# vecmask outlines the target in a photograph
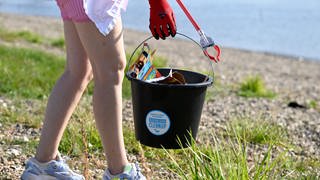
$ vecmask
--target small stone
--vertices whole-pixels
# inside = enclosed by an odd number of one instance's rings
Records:
[[[29,138],[27,136],[23,136],[22,138],[23,142],[29,142]]]
[[[1,164],[2,164],[6,165],[8,162],[6,158],[5,157],[1,157],[0,160]]]
[[[94,146],[90,143],[88,143],[88,147],[90,148]]]
[[[16,109],[15,106],[11,105],[13,106],[10,106],[10,110],[14,111]]]
[[[2,105],[3,108],[7,108],[7,103],[3,102]]]
[[[7,154],[17,156],[18,156],[22,153],[18,150],[16,149],[11,148],[13,149],[8,149],[7,152]]]

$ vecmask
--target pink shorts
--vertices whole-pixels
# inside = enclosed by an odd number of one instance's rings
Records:
[[[91,20],[89,18],[85,12],[83,5],[83,0],[56,0],[58,5],[60,9],[62,19],[65,20],[73,21],[78,22],[87,22]]]

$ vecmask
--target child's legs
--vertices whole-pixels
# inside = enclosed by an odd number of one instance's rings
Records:
[[[55,158],[57,153],[59,144],[68,121],[88,83],[92,77],[91,65],[83,48],[74,25],[72,21],[64,21],[64,27],[67,56],[67,64],[64,73],[57,82],[49,98],[46,111],[45,118],[42,130],[39,144],[36,155],[36,159],[41,162],[46,162]]]
[[[75,23],[81,40],[92,64],[94,80],[95,84],[94,88],[93,105],[96,122],[102,141],[107,159],[109,170],[110,168],[111,173],[118,173],[122,171],[124,166],[128,163],[127,161],[122,132],[122,84],[124,73],[125,64],[126,64],[122,33],[122,28],[121,19],[119,18],[115,27],[107,36],[103,36],[98,30],[92,22],[84,23]]]

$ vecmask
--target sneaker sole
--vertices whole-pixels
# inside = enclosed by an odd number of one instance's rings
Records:
[[[27,174],[23,174],[21,178],[21,180],[58,180],[57,178],[47,175],[41,175]]]

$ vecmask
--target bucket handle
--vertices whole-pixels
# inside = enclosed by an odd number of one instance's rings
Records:
[[[130,57],[129,61],[127,65],[127,68],[128,70],[131,63],[133,57],[136,52],[142,45],[154,37],[152,36],[150,36],[144,40],[135,48]],[[177,32],[175,33],[186,38],[190,40],[200,47],[202,50],[202,46],[196,41],[192,38],[182,33]],[[212,77],[214,77],[214,70],[212,61],[210,60],[209,62],[211,66],[210,65],[212,73]],[[208,75],[210,74],[208,74],[204,81],[204,82],[208,80],[210,76]]]

